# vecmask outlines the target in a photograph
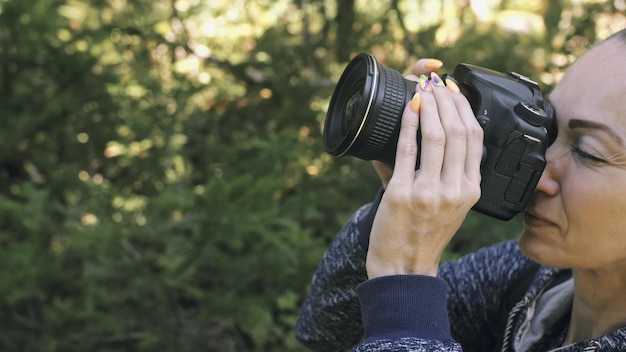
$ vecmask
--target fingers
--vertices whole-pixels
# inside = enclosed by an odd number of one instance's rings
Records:
[[[423,111],[424,113],[420,115],[419,128],[422,128],[422,138],[428,139],[427,143],[421,143],[426,149],[421,153],[420,168],[420,172],[426,176],[435,177],[435,173],[440,172],[442,164],[445,142],[445,133],[437,119],[437,104],[430,92],[430,88],[426,89],[426,85],[430,83],[424,78],[443,66],[443,62],[436,59],[427,58],[419,60],[411,66],[408,73],[405,78],[416,81],[420,81],[420,77],[422,77],[423,90],[418,84],[417,97],[420,103],[418,107],[413,99],[413,111]],[[398,142],[398,146],[403,148],[404,152],[401,153],[399,148],[396,158],[396,170],[397,168],[398,159],[404,159],[400,162],[404,165],[404,160],[408,164],[413,160],[408,159],[406,161],[403,156],[407,154],[406,152],[413,149],[412,142],[407,139],[406,144]],[[413,168],[408,176],[408,165],[404,171],[404,177],[414,177],[415,172],[415,162],[413,162]],[[410,108],[407,114],[412,115]],[[416,140],[418,136],[414,135],[413,139]],[[418,146],[416,142],[415,149],[417,151]],[[406,118],[403,114],[403,123]],[[410,119],[409,123],[413,123]]]
[[[412,101],[405,108],[402,117],[398,141],[394,170],[390,182],[412,183],[415,173],[415,168],[418,154],[417,133],[420,124],[419,115],[415,108],[419,108],[421,98],[419,93],[414,96]]]
[[[428,75],[432,72],[439,70],[443,66],[443,62],[438,59],[426,58],[419,60],[414,64],[410,67],[408,72],[405,76],[405,78],[415,81],[418,81],[421,75]]]
[[[442,80],[438,75],[433,74],[431,80],[438,113],[440,122],[445,135],[445,140],[444,156],[442,166],[442,180],[444,184],[452,184],[456,182],[460,182],[458,175],[464,175],[466,166],[466,158],[468,150],[468,133],[466,124],[463,117],[466,113],[465,109],[459,110],[453,97],[453,92],[445,88]],[[460,103],[462,99],[456,99]],[[473,118],[470,110],[470,117]]]
[[[421,148],[419,177],[427,184],[442,183],[446,185],[461,185],[467,177],[474,185],[480,183],[480,163],[482,158],[483,132],[477,121],[467,100],[460,92],[457,85],[451,80],[447,89],[439,76],[433,73],[430,81],[422,74],[416,95],[421,102],[417,108],[413,101],[404,111],[397,151],[395,172],[399,180],[408,181],[416,178],[414,170],[418,149]],[[421,132],[421,146],[416,143],[416,136],[418,127]]]
[[[431,85],[424,75],[421,75],[418,87],[418,91],[422,97],[422,101],[420,109],[421,151],[420,160],[420,177],[428,184],[434,185],[440,182],[446,144],[446,134],[441,121],[438,102],[433,94]]]
[[[441,124],[446,136],[445,155],[442,167],[442,178],[444,183],[449,184],[460,181],[457,175],[463,175],[475,183],[480,182],[480,163],[482,156],[482,129],[479,125],[467,100],[459,91],[458,86],[452,81],[448,79],[448,89],[444,89],[444,84],[439,76],[433,74],[431,79],[433,92],[437,102],[437,108]]]
[[[453,82],[447,87],[438,75],[434,72],[442,67],[443,63],[435,59],[421,59],[412,66],[405,77],[419,82],[416,94],[419,104],[415,104],[415,100],[406,107],[403,114],[394,170],[390,181],[408,182],[420,180],[424,184],[432,185],[439,184],[444,188],[449,186],[462,189],[463,182],[469,181],[473,186],[480,183],[480,166],[483,148],[483,130],[479,125],[467,100],[460,91],[458,86]],[[415,171],[416,159],[420,156],[420,170]],[[420,145],[416,142],[418,129],[422,135]],[[431,79],[426,78],[430,75]]]
[[[443,66],[443,62],[437,59],[428,58],[424,58],[419,60],[414,64],[410,68],[409,73],[418,77],[423,74],[426,75],[434,71],[439,70]]]
[[[480,168],[483,155],[483,150],[484,132],[477,121],[470,105],[466,98],[461,93],[453,93],[451,95],[462,122],[467,133],[466,146],[465,175],[474,183],[479,183],[481,179]]]

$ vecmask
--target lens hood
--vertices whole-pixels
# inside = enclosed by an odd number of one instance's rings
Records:
[[[381,160],[393,165],[402,112],[405,106],[415,92],[415,82],[404,79],[398,71],[381,66],[372,55],[361,53],[352,59],[344,71],[333,93],[326,118],[324,130],[324,142],[327,152],[336,156],[351,155],[366,160]]]

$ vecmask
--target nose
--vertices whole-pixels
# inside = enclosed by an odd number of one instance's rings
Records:
[[[558,194],[564,159],[566,154],[563,149],[563,147],[559,147],[558,143],[554,143],[547,148],[545,158],[546,156],[546,166],[542,174],[536,187],[535,192],[541,192],[549,196],[553,196]]]

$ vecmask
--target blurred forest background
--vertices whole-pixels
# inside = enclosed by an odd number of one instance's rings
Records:
[[[383,64],[402,71],[419,57],[436,57],[445,61],[444,73],[460,61],[527,74],[548,91],[576,55],[593,42],[626,25],[624,0],[591,0],[561,1],[519,0],[0,0],[0,351],[303,351],[293,336],[293,324],[315,268],[329,241],[356,208],[372,200],[380,184],[369,163],[352,158],[336,159],[325,154],[321,139],[322,126],[332,89],[349,59],[358,52],[372,52]],[[451,246],[446,258],[453,258],[481,246],[516,236],[520,221],[501,222],[472,213]]]

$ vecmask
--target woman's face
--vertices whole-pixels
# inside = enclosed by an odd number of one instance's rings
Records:
[[[581,57],[569,70],[549,97],[557,113],[558,137],[546,152],[547,165],[524,216],[525,227],[520,238],[520,247],[525,254],[542,264],[557,267],[593,269],[623,269],[626,265],[626,46],[617,40],[611,40],[600,45]]]

